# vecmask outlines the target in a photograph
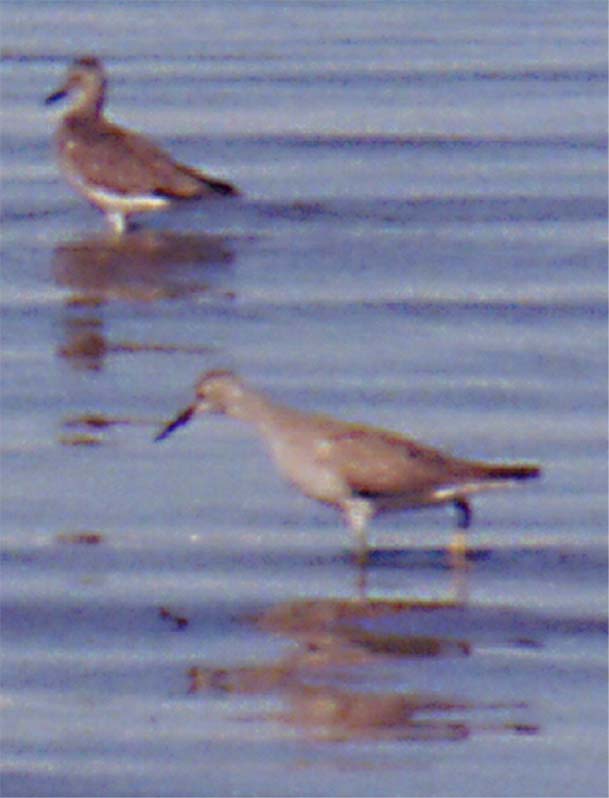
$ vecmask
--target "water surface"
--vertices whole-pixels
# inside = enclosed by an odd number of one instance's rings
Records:
[[[8,795],[607,795],[607,604],[606,5],[599,3],[383,3],[3,3],[2,416],[3,791]],[[161,444],[151,443],[158,426],[191,399],[192,384],[201,371],[230,367],[288,404],[397,429],[464,456],[539,461],[545,470],[541,482],[476,499],[468,573],[455,574],[445,553],[455,520],[449,510],[435,509],[377,520],[371,532],[374,552],[364,573],[355,566],[348,532],[336,514],[301,497],[279,479],[245,427],[208,417]],[[111,75],[111,116],[158,138],[178,157],[238,184],[245,197],[150,217],[120,247],[108,239],[101,216],[76,198],[59,178],[49,147],[54,118],[40,103],[61,81],[67,61],[82,51],[103,56]]]

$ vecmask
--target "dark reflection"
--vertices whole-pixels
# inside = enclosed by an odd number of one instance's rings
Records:
[[[180,631],[186,628],[189,624],[189,620],[186,616],[179,614],[165,606],[159,608],[159,617],[163,620],[171,623],[176,630]]]
[[[64,321],[64,326],[66,337],[66,343],[58,346],[58,356],[67,359],[76,370],[100,370],[108,350],[108,345],[102,331],[103,327],[101,319],[90,313],[85,317],[67,317]]]
[[[99,371],[103,368],[106,357],[112,354],[135,354],[140,353],[209,355],[214,351],[211,347],[192,345],[180,345],[149,343],[141,343],[133,341],[111,341],[104,335],[102,319],[90,313],[86,316],[67,316],[64,320],[66,342],[58,346],[57,355],[66,360],[75,370]]]
[[[55,249],[53,262],[55,278],[58,284],[72,291],[71,302],[75,304],[94,305],[111,300],[147,301],[187,297],[202,293],[210,293],[226,298],[233,298],[232,293],[216,284],[220,276],[225,278],[226,267],[234,261],[234,252],[225,238],[211,235],[179,234],[167,231],[135,230],[120,238],[110,235],[101,235],[61,244]],[[222,267],[218,273],[211,267]]]
[[[104,331],[103,320],[103,306],[111,301],[150,302],[204,295],[230,301],[234,299],[234,293],[226,288],[227,269],[234,260],[234,253],[227,240],[219,236],[186,234],[149,230],[136,230],[120,238],[109,235],[101,235],[59,245],[54,252],[54,275],[58,284],[70,290],[63,321],[64,341],[58,347],[58,355],[79,370],[97,371],[102,369],[108,354],[143,352],[209,354],[209,348],[202,346],[174,346],[163,344],[142,344],[130,341],[109,341]]]
[[[257,695],[275,693],[283,700],[283,708],[271,714],[268,719],[288,723],[307,736],[326,741],[365,740],[462,741],[474,733],[493,732],[534,734],[539,730],[535,724],[505,719],[506,713],[528,710],[527,704],[472,701],[464,697],[433,692],[386,689],[391,677],[391,666],[409,660],[416,669],[426,668],[426,661],[439,658],[462,659],[472,655],[472,642],[457,636],[431,635],[425,631],[429,618],[438,614],[447,629],[458,628],[457,620],[464,607],[459,601],[374,600],[362,598],[351,600],[324,600],[296,601],[276,606],[246,620],[260,630],[292,639],[292,645],[286,654],[276,661],[263,664],[228,667],[205,665],[191,667],[187,673],[190,694],[230,693],[236,695]]]
[[[436,740],[458,741],[470,736],[470,729],[467,723],[445,717],[425,719],[424,714],[448,715],[460,709],[468,709],[467,705],[415,694],[380,694],[349,691],[332,687],[305,686],[290,695],[289,709],[280,719],[299,727],[318,739],[337,740],[347,740],[356,738],[402,740]]]
[[[82,446],[87,445],[91,446],[102,445],[106,440],[106,433],[114,427],[123,426],[149,426],[154,428],[158,426],[158,419],[151,419],[131,417],[111,417],[98,413],[84,413],[71,416],[64,419],[62,426],[63,431],[58,441],[65,446]]]
[[[55,537],[56,542],[66,545],[87,545],[85,546],[99,545],[104,541],[105,537],[103,533],[90,531],[79,531],[77,532],[66,532],[58,533]]]

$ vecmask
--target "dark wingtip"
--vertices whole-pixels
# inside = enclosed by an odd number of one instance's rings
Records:
[[[193,405],[187,408],[162,428],[160,432],[154,437],[154,442],[162,441],[170,435],[173,431],[189,422],[195,411],[195,406]]]
[[[235,196],[233,197],[241,196],[241,191],[235,186],[231,184],[227,183],[222,183],[218,186],[216,186],[216,190],[221,194],[227,196]]]
[[[536,464],[528,464],[501,465],[490,467],[487,472],[487,477],[493,478],[513,480],[522,480],[536,478],[542,475],[542,470],[540,466]]]
[[[537,478],[542,475],[542,471],[541,467],[535,464],[524,464],[516,470],[516,479],[524,479]]]
[[[206,178],[205,181],[207,186],[214,192],[221,196],[240,196],[241,193],[237,187],[230,183],[221,180]]]

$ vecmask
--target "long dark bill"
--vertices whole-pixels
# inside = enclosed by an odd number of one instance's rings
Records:
[[[190,421],[195,412],[195,405],[191,405],[184,410],[165,426],[154,438],[154,443],[165,439],[176,429],[184,425]]]
[[[65,89],[61,89],[53,93],[44,99],[44,104],[47,105],[51,104],[65,97],[67,93]]]

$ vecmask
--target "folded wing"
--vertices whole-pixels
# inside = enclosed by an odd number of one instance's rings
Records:
[[[58,144],[66,160],[87,184],[125,196],[150,195],[179,199],[192,199],[214,195],[233,195],[239,193],[232,185],[209,177],[199,171],[176,162],[163,149],[139,134],[130,132],[109,123],[94,127],[76,118],[66,120],[61,130]]]
[[[523,464],[502,465],[471,461],[455,458],[437,449],[424,445],[405,437],[387,432],[354,425],[346,429],[338,429],[327,436],[326,443],[321,450],[321,456],[338,468],[353,492],[365,496],[393,496],[424,493],[442,486],[451,486],[464,483],[522,479],[538,476],[540,472],[538,466]]]

